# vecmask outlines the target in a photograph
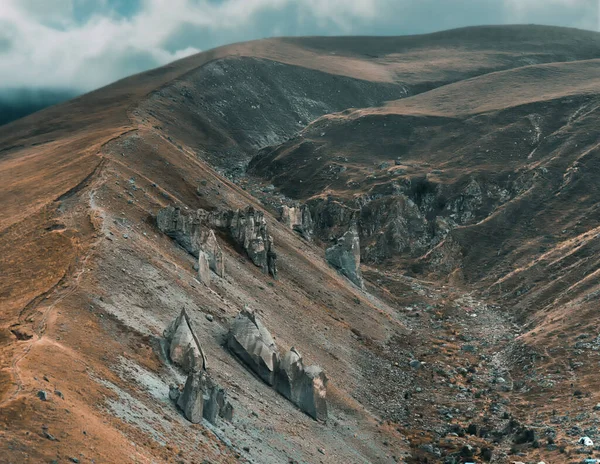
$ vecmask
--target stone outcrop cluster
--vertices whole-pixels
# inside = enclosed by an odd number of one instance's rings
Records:
[[[245,309],[238,314],[231,327],[228,338],[227,344],[230,350],[259,376],[263,380],[269,385],[273,386],[275,382],[275,376],[279,363],[279,354],[274,341],[269,332],[252,311]]]
[[[313,223],[311,213],[307,205],[295,206],[289,206],[285,205],[281,207],[280,217],[280,221],[291,229],[298,233],[307,240],[311,239],[313,232]]]
[[[293,346],[290,351],[284,355],[279,367],[277,374],[276,389],[280,393],[312,417],[323,422],[327,419],[327,408],[326,397],[327,377],[321,368],[317,366],[304,367],[301,355]]]
[[[233,406],[227,400],[227,392],[220,386],[212,380],[206,372],[193,372],[188,375],[187,380],[182,392],[176,388],[172,389],[170,395],[177,405],[183,412],[186,418],[193,423],[199,423],[203,418],[214,424],[218,416],[226,420],[231,420],[233,415]]]
[[[535,173],[524,173],[514,178],[499,176],[494,178],[478,176],[462,178],[452,183],[440,182],[438,178],[442,171],[433,170],[427,176],[407,176],[374,185],[369,191],[351,198],[317,195],[305,201],[312,219],[313,236],[324,242],[341,236],[356,223],[358,229],[362,262],[376,264],[399,256],[413,260],[417,267],[423,266],[437,273],[446,274],[449,266],[457,264],[452,270],[459,269],[467,243],[460,241],[461,233],[455,234],[455,230],[477,223],[487,217],[503,205],[527,191],[533,184]],[[440,245],[446,249],[442,265],[437,257],[439,250],[433,251]],[[463,250],[456,250],[459,243]]]
[[[276,264],[276,254],[274,250],[272,237],[268,234],[268,227],[263,212],[250,207],[243,209],[225,213],[226,227],[234,241],[244,249],[254,264],[275,277],[277,273]]]
[[[171,387],[169,396],[184,413],[185,417],[193,423],[199,423],[203,417],[211,423],[215,423],[217,415],[230,421],[233,413],[233,407],[227,400],[227,395],[225,390],[212,380],[206,372],[207,366],[206,358],[197,336],[194,332],[185,309],[183,309],[178,317],[167,327],[163,334],[169,345],[168,349],[170,360],[188,374],[186,383],[182,392],[175,386]]]
[[[232,239],[234,243],[244,250],[252,262],[266,273],[276,277],[277,273],[276,261],[277,257],[263,212],[255,209],[250,206],[241,210],[222,210],[208,211],[201,209],[190,212],[184,212],[179,208],[170,206],[161,210],[157,216],[157,225],[160,230],[176,240],[182,247],[195,256],[199,256],[199,273],[205,273],[200,276],[202,281],[208,281],[203,276],[206,272],[207,266],[218,275],[224,276],[223,255],[215,236],[214,230],[219,230]]]
[[[359,234],[356,225],[352,225],[348,231],[346,231],[342,237],[338,239],[336,244],[326,250],[326,259],[328,263],[360,288],[364,288],[364,283],[360,269],[360,258],[361,254]]]
[[[253,311],[246,308],[238,314],[231,327],[227,343],[230,350],[245,364],[270,386],[274,386],[276,390],[313,418],[322,421],[327,420],[327,405],[326,400],[327,378],[322,369],[317,366],[304,367],[300,354],[293,348],[281,358],[271,335]]]

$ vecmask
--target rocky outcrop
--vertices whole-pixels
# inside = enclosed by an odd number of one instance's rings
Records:
[[[360,247],[360,261],[364,263],[379,264],[398,257],[417,272],[431,271],[441,275],[452,263],[444,257],[445,266],[425,266],[430,258],[440,251],[436,248],[445,241],[453,230],[474,225],[493,214],[500,207],[532,187],[535,173],[523,173],[514,179],[502,173],[491,176],[470,175],[447,181],[444,171],[429,168],[427,173],[386,179],[373,185],[369,190],[358,193],[350,198],[346,196],[337,197],[332,193],[325,195],[314,195],[304,203],[309,210],[312,222],[313,237],[325,243],[343,235],[356,224]],[[287,225],[300,221],[299,212],[289,206],[282,209],[280,220]],[[332,249],[333,266],[357,284],[358,279],[340,265],[339,258],[345,256]],[[460,256],[451,272],[455,271],[463,263]],[[297,202],[303,197],[295,197]]]
[[[181,409],[188,420],[193,423],[199,423],[203,418],[214,424],[217,417],[221,417],[227,420],[231,420],[233,413],[233,407],[227,400],[227,395],[225,390],[217,384],[204,372],[193,372],[188,375],[184,389],[179,395],[171,388],[170,397],[176,400],[177,406]]]
[[[228,420],[232,420],[233,411],[233,407],[227,400],[227,393],[225,389],[216,383],[209,377],[205,375],[206,379],[204,385],[204,402],[203,417],[211,423],[215,423],[218,416]]]
[[[311,213],[307,205],[288,207],[290,206],[285,205],[281,207],[280,222],[281,222],[291,229],[297,232],[306,239],[310,240],[313,233],[313,223]]]
[[[276,261],[277,257],[263,212],[255,209],[250,206],[242,210],[222,210],[208,211],[200,209],[196,211],[183,213],[181,209],[170,206],[160,211],[157,216],[157,224],[159,229],[174,239],[191,254],[198,257],[200,250],[205,251],[211,269],[218,275],[223,276],[224,272],[222,251],[218,245],[213,229],[220,230],[229,236],[239,247],[243,249],[254,264],[275,277],[277,273]]]
[[[362,259],[367,262],[378,263],[399,254],[411,256],[419,256],[430,248],[433,238],[433,229],[415,202],[403,194],[394,195],[377,199],[370,202],[361,209],[359,222],[361,235]]]
[[[460,270],[462,266],[463,254],[463,250],[459,242],[450,233],[449,236],[432,250],[424,256],[421,262],[429,267],[433,271],[440,274],[449,274]]]
[[[228,339],[228,348],[263,380],[269,385],[275,387],[277,391],[316,420],[326,421],[327,417],[327,408],[326,397],[327,377],[320,367],[316,366],[304,367],[301,355],[294,347],[280,360],[279,353],[271,335],[252,311],[244,308],[233,322]]]
[[[208,254],[200,249],[198,259],[198,280],[206,285],[210,285],[211,281],[211,270],[209,262]]]
[[[284,396],[295,404],[302,410],[315,419],[323,421],[327,420],[327,408],[326,397],[327,377],[319,366],[309,366],[305,370],[301,356],[295,348],[292,348],[283,358],[280,364],[277,374],[277,390]]]
[[[206,254],[210,269],[220,277],[224,277],[225,273],[223,251],[219,245],[214,231],[211,228],[202,238],[201,248]]]
[[[305,369],[301,384],[299,403],[298,404],[300,408],[312,417],[318,420],[325,421],[327,417],[326,389],[328,380],[323,370],[318,366],[310,366]]]
[[[204,219],[207,212],[203,210],[184,212],[178,207],[169,206],[159,211],[157,215],[157,226],[159,230],[174,239],[186,250],[191,254],[197,257],[202,243],[201,237],[206,231],[206,227]]]
[[[250,207],[245,208],[247,209],[235,211],[229,221],[228,227],[232,237],[246,252],[254,264],[275,277],[277,272],[276,267],[276,255],[273,248],[273,238],[269,235],[267,224],[263,212]]]
[[[350,226],[358,221],[360,210],[360,205],[347,205],[341,201],[337,201],[330,197],[324,198],[318,197],[308,201],[307,205],[310,210],[314,235],[319,237],[324,241],[329,239],[329,238],[342,235]]]
[[[364,284],[360,268],[360,255],[361,257],[359,234],[356,226],[354,225],[339,239],[336,244],[326,250],[326,259],[328,263],[356,285],[363,289]]]
[[[234,321],[229,332],[227,344],[230,350],[261,378],[269,385],[273,386],[275,382],[275,375],[277,371],[279,363],[279,353],[271,335],[252,310],[245,308],[238,315]]]
[[[169,343],[169,356],[172,362],[180,367],[186,372],[195,372],[207,369],[206,358],[198,339],[193,331],[186,311],[183,309],[180,314],[163,333],[164,337]]]
[[[301,356],[293,346],[291,350],[286,353],[282,359],[277,374],[277,391],[294,403],[298,405],[299,395],[299,386],[304,373],[304,368]]]

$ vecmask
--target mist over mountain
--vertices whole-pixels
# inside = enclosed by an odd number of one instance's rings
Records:
[[[11,88],[7,89],[0,89],[0,125],[3,125],[45,108],[68,100],[77,96],[78,92],[64,89],[50,89]]]

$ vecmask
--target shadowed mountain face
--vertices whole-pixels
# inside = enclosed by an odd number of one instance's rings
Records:
[[[29,89],[2,89],[0,92],[0,125],[3,125],[31,114],[47,107],[63,102],[72,98],[76,95],[76,92],[62,90],[64,91]]]
[[[222,47],[122,81],[0,127],[0,351],[0,454],[10,462],[47,462],[72,458],[100,462],[316,462],[337,463],[565,461],[564,455],[578,452],[580,435],[596,440],[597,368],[597,297],[600,292],[599,176],[600,34],[562,28],[514,26],[469,28],[421,36],[272,39]],[[188,381],[180,366],[190,365],[196,349],[208,371]],[[247,322],[234,345],[228,333],[242,308]],[[163,331],[184,313],[185,331],[166,339]],[[185,415],[172,399],[181,397]]]

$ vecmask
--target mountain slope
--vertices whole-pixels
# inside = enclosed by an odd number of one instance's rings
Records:
[[[442,462],[472,453],[501,463],[519,451],[534,459],[560,455],[557,449],[512,443],[528,427],[540,435],[556,416],[595,405],[595,372],[568,364],[572,351],[542,352],[578,335],[571,307],[581,301],[592,311],[596,287],[596,117],[599,104],[596,71],[600,57],[600,34],[556,28],[513,26],[463,29],[422,36],[387,38],[313,38],[271,39],[223,47],[130,78],[0,128],[0,360],[0,450],[9,462],[47,462],[72,458],[85,462],[332,462]],[[167,205],[212,211],[253,207],[264,211],[277,254],[278,280],[264,275],[228,236],[217,234],[224,253],[226,276],[202,285],[193,265],[198,261],[156,227],[156,214]],[[330,418],[326,424],[314,421],[254,376],[222,346],[232,319],[246,304],[255,309],[282,352],[293,346],[327,372]],[[166,355],[163,331],[185,306],[207,356],[210,375],[228,390],[235,411],[233,422],[191,425],[169,399],[169,385],[185,381]],[[355,223],[359,226],[365,290],[356,287],[325,262],[323,249]],[[278,219],[280,206],[306,203],[314,220],[315,240],[307,241]],[[569,448],[568,419],[556,433],[556,442]],[[590,394],[575,404],[564,401],[578,388]],[[489,432],[464,436],[469,423]],[[591,416],[577,419],[582,428],[594,423]],[[557,402],[544,404],[549,387]],[[42,390],[49,394],[49,402],[37,397]]]

